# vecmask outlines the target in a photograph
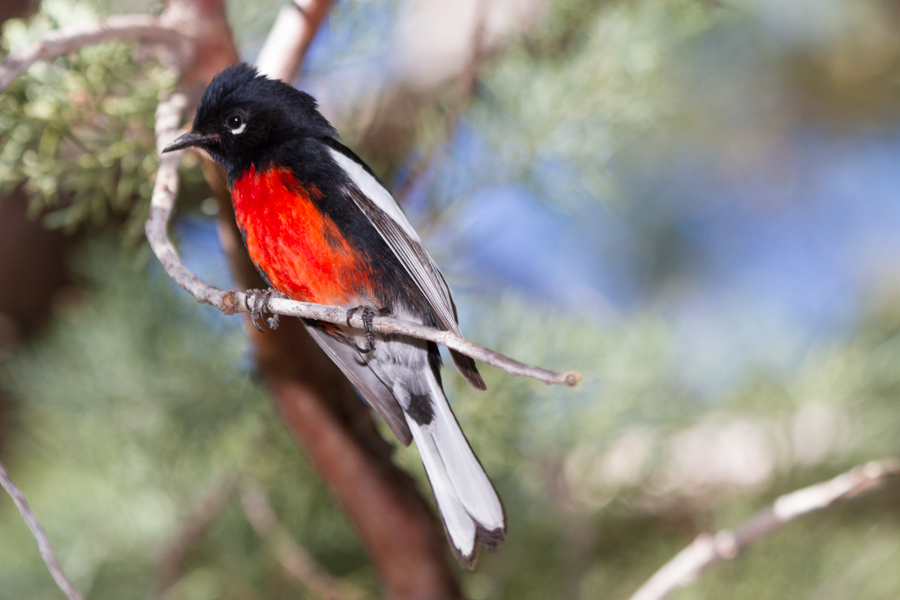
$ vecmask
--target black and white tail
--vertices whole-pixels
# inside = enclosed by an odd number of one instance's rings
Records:
[[[464,567],[474,566],[478,542],[493,552],[502,542],[506,533],[504,510],[498,495],[480,463],[473,452],[448,404],[442,389],[429,367],[420,372],[428,380],[429,403],[434,412],[424,419],[413,401],[404,410],[407,423],[417,446],[430,481],[445,528],[455,555]]]
[[[307,324],[311,335],[351,380],[368,402],[383,418],[404,445],[415,441],[430,481],[452,550],[461,564],[468,568],[474,566],[478,543],[493,552],[502,542],[506,533],[504,509],[498,495],[463,434],[450,408],[437,377],[437,348],[427,349],[424,343],[402,339],[390,339],[378,334],[374,351],[364,356],[353,347],[325,333],[317,327]],[[428,360],[429,352],[436,353],[432,360]],[[360,337],[356,344],[365,343]]]

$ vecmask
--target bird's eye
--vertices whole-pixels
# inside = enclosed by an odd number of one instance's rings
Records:
[[[246,126],[246,124],[240,115],[235,114],[228,117],[225,122],[226,127],[231,130],[232,134],[239,134],[243,132]]]

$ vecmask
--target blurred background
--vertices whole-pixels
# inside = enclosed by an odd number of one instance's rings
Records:
[[[700,532],[737,526],[779,495],[900,451],[900,4],[894,0],[458,0],[347,0],[335,4],[313,45],[296,85],[315,95],[348,144],[369,162],[398,197],[455,291],[466,337],[526,362],[585,374],[578,388],[560,390],[484,367],[488,392],[475,392],[447,367],[445,384],[459,420],[506,503],[510,535],[498,554],[481,556],[477,571],[459,575],[470,599],[625,598]],[[198,304],[168,279],[141,236],[156,164],[151,126],[159,92],[176,83],[149,52],[128,44],[106,44],[32,67],[0,99],[0,456],[48,531],[66,572],[89,599],[147,599],[168,549],[204,497],[216,499],[236,475],[251,475],[289,536],[361,597],[377,597],[375,573],[348,523],[305,461],[255,377],[240,319]],[[717,567],[674,598],[897,598],[900,593],[900,485],[789,525],[733,562]],[[186,568],[166,599],[313,598],[277,562],[271,540],[256,534],[238,498],[225,496],[207,530],[186,555]],[[176,234],[187,265],[214,285],[229,286],[229,274],[215,231],[215,204],[193,157],[186,158]],[[47,0],[38,5],[10,0],[0,9],[4,53],[53,28],[148,8],[131,0]],[[14,504],[0,497],[0,586],[3,597],[29,600],[60,597]],[[229,16],[244,59],[254,60],[282,2],[231,2]],[[415,449],[400,449],[397,460],[428,488]]]

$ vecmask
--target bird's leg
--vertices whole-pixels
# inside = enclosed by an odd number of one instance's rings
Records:
[[[347,326],[353,328],[350,324],[351,318],[358,312],[362,312],[363,327],[366,338],[366,346],[361,348],[354,343],[356,350],[364,354],[374,350],[374,333],[372,330],[372,322],[375,312],[371,306],[365,305],[361,305],[347,310]]]
[[[250,310],[251,322],[256,329],[263,333],[267,332],[259,325],[260,320],[265,323],[269,329],[274,330],[278,328],[280,319],[280,315],[273,313],[269,306],[270,300],[274,297],[283,297],[283,295],[271,288],[265,290],[253,289],[245,291],[245,303],[248,310]]]
[[[363,327],[366,338],[366,346],[361,348],[354,343],[356,350],[364,354],[370,352],[374,349],[375,340],[373,326],[372,324],[374,316],[386,316],[391,314],[391,310],[387,308],[376,309],[367,305],[361,305],[348,310],[346,320],[347,326],[352,328],[350,322],[352,317],[358,312],[362,312]]]

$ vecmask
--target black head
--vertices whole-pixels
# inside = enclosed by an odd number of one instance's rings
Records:
[[[289,144],[296,143],[303,138],[338,138],[336,131],[318,111],[316,102],[311,96],[284,83],[259,74],[255,67],[242,63],[227,68],[216,76],[206,90],[198,106],[192,129],[167,146],[162,152],[167,152],[192,147],[202,148],[224,167],[233,181],[244,169],[254,164],[277,159]]]

